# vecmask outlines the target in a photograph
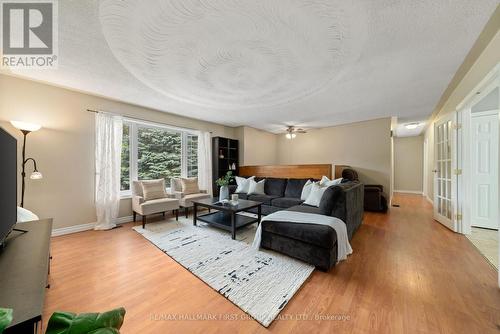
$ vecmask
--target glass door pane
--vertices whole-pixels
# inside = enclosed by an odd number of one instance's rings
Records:
[[[437,185],[438,185],[437,189],[439,201],[438,206],[438,213],[444,217],[451,218],[451,214],[452,210],[451,205],[451,189],[452,171],[451,167],[452,163],[451,158],[451,152],[450,148],[452,131],[451,127],[452,125],[451,121],[438,125],[437,138],[437,148],[438,146],[437,155],[437,168],[438,166],[437,176],[438,180]]]

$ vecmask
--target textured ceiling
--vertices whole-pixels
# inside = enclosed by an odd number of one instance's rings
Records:
[[[396,116],[404,120],[425,120],[431,113],[439,98],[496,7],[498,0],[442,0],[438,1],[356,0],[254,0],[250,1],[226,0],[162,0],[138,1],[105,0],[101,1],[59,1],[59,66],[58,70],[16,71],[16,75],[64,86],[164,111],[232,126],[247,125],[271,131],[282,131],[285,125],[297,125],[303,127],[320,127],[383,117]]]
[[[356,24],[351,20],[356,17],[358,22],[366,22],[366,18],[355,14],[355,7],[344,1],[325,0],[321,1],[215,1],[211,0],[195,2],[153,0],[147,7],[138,2],[106,1],[101,4],[99,13],[104,35],[114,55],[131,73],[145,84],[172,99],[202,107],[221,109],[264,108],[291,103],[315,94],[358,59],[366,28]]]

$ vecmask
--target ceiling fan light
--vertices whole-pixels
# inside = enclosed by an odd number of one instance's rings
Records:
[[[291,137],[293,140],[296,136],[296,134],[294,133],[293,134],[292,132]]]
[[[286,136],[287,139],[292,139],[293,138],[291,133],[287,133]]]

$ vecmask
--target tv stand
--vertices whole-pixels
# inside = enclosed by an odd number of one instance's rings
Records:
[[[10,236],[5,240],[4,246],[0,253],[0,295],[1,307],[13,309],[14,320],[4,332],[4,334],[15,333],[33,333],[37,330],[41,330],[41,324],[44,302],[45,290],[48,285],[49,258],[50,240],[52,229],[52,219],[42,220],[16,224],[14,228],[24,233]]]

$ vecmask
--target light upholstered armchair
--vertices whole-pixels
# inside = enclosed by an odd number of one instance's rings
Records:
[[[171,178],[171,195],[179,200],[179,207],[184,208],[186,219],[188,216],[188,211],[190,207],[194,207],[192,201],[211,197],[206,190],[200,190],[198,187],[198,178]]]
[[[148,180],[144,181],[132,181],[132,198],[133,220],[136,221],[136,215],[138,214],[142,216],[142,227],[144,228],[147,221],[147,216],[149,215],[161,213],[165,216],[165,212],[171,210],[176,216],[176,220],[178,220],[179,199],[178,199],[167,196],[165,189],[165,185],[164,180]],[[148,187],[151,187],[152,183],[157,182],[158,184],[156,188],[151,190],[143,187],[143,182],[148,183]]]

